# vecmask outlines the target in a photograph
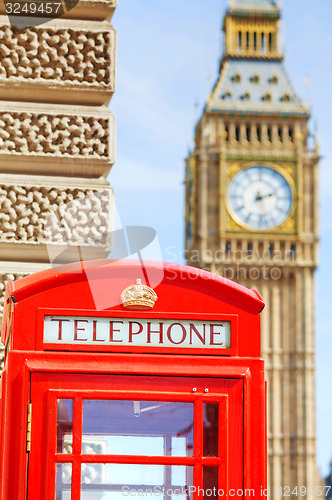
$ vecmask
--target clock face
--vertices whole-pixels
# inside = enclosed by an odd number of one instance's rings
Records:
[[[271,168],[260,166],[254,166],[241,171],[232,179],[228,191],[228,205],[233,218],[241,224],[253,229],[257,229],[261,230],[268,229],[278,226],[286,219],[290,212],[292,204],[292,191],[286,179],[278,172]]]

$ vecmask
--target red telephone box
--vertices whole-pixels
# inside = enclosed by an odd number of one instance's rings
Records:
[[[175,500],[262,497],[266,482],[266,423],[264,366],[260,354],[260,312],[265,304],[258,293],[206,272],[180,265],[152,264],[142,268],[138,262],[97,261],[71,265],[38,273],[9,284],[6,292],[2,339],[6,349],[5,368],[2,379],[0,490],[0,500],[123,500],[137,496],[156,497]]]

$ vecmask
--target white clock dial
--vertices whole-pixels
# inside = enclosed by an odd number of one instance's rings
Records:
[[[228,189],[228,202],[229,210],[234,219],[241,224],[253,229],[269,229],[278,226],[286,219],[290,212],[292,204],[292,191],[286,179],[278,172],[274,169],[262,166],[254,166],[241,171],[232,179]]]

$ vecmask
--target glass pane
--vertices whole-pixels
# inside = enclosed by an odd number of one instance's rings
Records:
[[[204,412],[203,429],[203,456],[208,457],[218,457],[218,423],[219,417],[218,413],[219,405],[212,403],[205,403],[203,408]]]
[[[138,455],[153,456],[193,456],[193,403],[188,403],[141,401],[83,400],[83,421],[82,454]]]
[[[92,464],[83,463],[81,473],[81,500],[91,499],[96,500],[123,500],[124,496],[132,497],[137,496],[161,497],[170,499],[174,497],[178,500],[183,500],[191,498],[193,487],[193,467],[138,464]]]
[[[203,466],[203,484],[204,496],[204,500],[213,499],[218,499],[218,467],[213,467]]]
[[[58,399],[57,412],[57,453],[72,453],[73,419],[73,399]]]
[[[56,466],[56,492],[55,496],[56,500],[70,500],[71,498],[72,464],[68,463],[61,464],[57,463]]]

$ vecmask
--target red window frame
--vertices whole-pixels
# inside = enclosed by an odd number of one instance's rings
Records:
[[[219,487],[225,491],[224,498],[228,498],[227,492],[232,488],[237,490],[243,488],[243,380],[222,378],[162,376],[140,375],[110,375],[33,373],[31,383],[31,398],[33,410],[32,427],[32,449],[29,459],[28,500],[53,500],[55,496],[55,473],[56,463],[72,463],[72,500],[79,500],[81,488],[81,463],[111,463],[181,465],[194,466],[194,485],[203,489],[203,466],[219,466]],[[194,415],[194,456],[182,457],[163,456],[159,457],[124,455],[81,455],[82,441],[82,421],[83,399],[110,399],[114,400],[129,399],[137,400],[193,402],[195,406]],[[56,453],[57,399],[74,399],[73,424],[73,451],[72,455]],[[203,403],[219,403],[219,457],[203,457]],[[34,484],[42,485],[40,493],[33,490]],[[203,498],[195,492],[194,499]],[[39,464],[42,456],[42,468]]]

